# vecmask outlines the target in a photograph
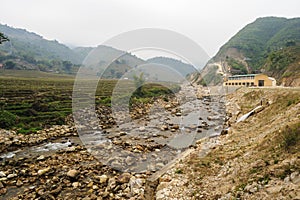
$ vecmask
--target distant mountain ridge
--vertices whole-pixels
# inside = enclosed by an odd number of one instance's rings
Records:
[[[184,63],[181,61],[173,58],[165,57],[154,57],[146,60],[148,61],[146,62],[151,63],[155,63],[164,65],[168,66],[172,66],[176,71],[184,76],[186,76],[189,74],[197,72],[197,69],[191,65],[189,64]]]
[[[289,86],[300,86],[300,69],[299,65],[300,61],[300,18],[292,18],[292,19],[273,17],[257,18],[253,23],[248,24],[235,35],[226,43],[222,46],[218,52],[208,63],[202,72],[202,76],[197,79],[197,83],[216,84],[220,84],[224,76],[227,76],[236,74],[259,73],[263,73],[276,78],[279,84]]]
[[[37,70],[49,72],[64,73],[68,73],[75,74],[80,66],[88,56],[91,62],[94,59],[100,59],[97,55],[93,58],[89,57],[90,52],[101,51],[101,60],[97,60],[94,64],[99,68],[98,75],[104,78],[120,78],[123,76],[133,76],[134,72],[126,73],[133,69],[138,71],[135,73],[141,73],[142,71],[136,69],[137,66],[148,63],[157,63],[167,65],[169,66],[178,72],[184,77],[188,74],[196,71],[194,67],[175,59],[164,57],[158,57],[150,59],[146,61],[128,53],[108,46],[101,45],[97,47],[81,47],[71,48],[54,40],[47,40],[35,33],[23,29],[15,28],[5,25],[0,25],[0,32],[4,33],[11,40],[0,45],[0,64],[7,69],[14,69]],[[155,66],[151,67],[145,71],[145,75],[155,74]],[[112,62],[108,58],[114,55],[123,55]],[[104,68],[106,63],[110,63],[108,67]],[[156,75],[157,80],[161,79]]]
[[[22,55],[33,56],[37,59],[45,60],[46,59],[57,59],[69,61],[75,64],[79,64],[83,61],[81,60],[87,55],[89,47],[87,50],[75,51],[66,46],[67,45],[62,44],[55,40],[46,40],[41,36],[37,34],[32,32],[28,32],[27,30],[23,29],[15,28],[5,25],[0,25],[0,32],[4,33],[5,35],[9,37],[10,41],[11,42],[7,42],[0,46],[0,50],[9,53],[16,55]]]

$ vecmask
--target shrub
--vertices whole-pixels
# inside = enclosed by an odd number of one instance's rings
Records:
[[[182,174],[183,172],[183,170],[181,169],[176,169],[175,172],[177,174]]]
[[[4,110],[0,110],[0,128],[2,128],[7,129],[12,127],[16,124],[17,118],[17,116],[9,112]]]
[[[283,140],[283,146],[287,151],[291,151],[293,148],[294,147],[299,143],[300,139],[300,123],[298,123],[292,126],[287,126],[285,130],[284,130],[282,134]]]

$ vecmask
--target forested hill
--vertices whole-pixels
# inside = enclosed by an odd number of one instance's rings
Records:
[[[55,40],[47,40],[35,33],[30,32],[24,29],[15,28],[5,25],[0,25],[0,33],[2,33],[9,38],[9,42],[3,42],[0,46],[0,68],[16,70],[36,70],[48,72],[62,73],[75,74],[83,61],[90,52],[94,49],[106,55],[101,57],[110,57],[109,55],[124,53],[124,55],[110,64],[109,69],[100,69],[98,75],[102,74],[102,78],[120,78],[133,68],[139,65],[147,63],[147,61],[141,59],[127,52],[107,46],[99,45],[96,49],[92,47],[77,47],[72,49],[65,45]],[[148,63],[158,63],[167,65],[181,74],[185,77],[188,74],[196,71],[193,66],[184,63],[175,59],[163,57],[156,57],[148,61]],[[106,63],[105,59],[98,62],[101,63]],[[149,70],[151,73],[155,74],[153,70]],[[125,78],[128,78],[128,73]]]
[[[3,34],[9,38],[9,42],[5,42],[0,45],[0,63],[6,67],[4,68],[15,69],[23,69],[47,71],[52,71],[64,73],[74,73],[83,60],[92,48],[84,48],[86,47],[72,49],[63,44],[62,44],[55,40],[48,40],[37,34],[23,29],[15,28],[5,25],[0,25],[0,30]]]
[[[296,85],[300,85],[300,18],[292,18],[292,19],[273,17],[257,18],[254,22],[247,25],[222,46],[217,54],[211,59],[206,67],[202,82],[205,80],[211,81],[213,72],[220,69],[216,66],[222,66],[223,70],[223,73],[230,75],[235,74],[258,73],[264,73],[277,79],[279,84],[290,86]],[[220,82],[222,73],[216,75],[217,82]],[[209,77],[206,76],[210,73]]]
[[[29,32],[24,29],[15,28],[5,25],[0,25],[0,32],[4,33],[10,40],[10,42],[7,42],[0,46],[0,50],[6,52],[12,53],[16,55],[31,57],[42,60],[57,59],[69,61],[75,64],[80,64],[83,58],[87,55],[89,48],[88,48],[84,52],[81,48],[81,51],[75,51],[66,46],[67,45],[62,44],[55,40],[49,40],[45,39],[41,36],[36,34],[37,33]]]

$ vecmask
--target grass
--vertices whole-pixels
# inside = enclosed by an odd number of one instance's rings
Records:
[[[74,79],[76,77],[69,75],[63,75],[34,71],[4,70],[0,70],[0,108],[4,113],[5,115],[10,116],[10,121],[0,128],[15,129],[20,133],[30,133],[45,127],[57,124],[59,125],[65,123],[65,118],[72,113],[72,99]],[[155,97],[172,94],[172,90],[177,92],[180,88],[178,86],[170,85],[171,90],[158,84],[156,82],[151,84],[146,84],[143,88],[143,96],[139,97],[132,95],[132,104],[137,103],[149,103],[152,98]],[[102,80],[99,80],[95,96],[95,103],[98,104],[109,106],[111,105],[111,97],[118,80],[114,79],[106,79]],[[132,81],[128,80],[123,83],[128,90],[133,86]]]
[[[177,174],[183,174],[183,170],[181,169],[176,169],[175,172]]]
[[[283,130],[281,134],[282,138],[282,145],[285,150],[292,153],[295,152],[296,152],[300,149],[298,147],[300,143],[300,123],[296,123],[296,124],[290,126],[286,126],[284,130]]]
[[[205,191],[209,191],[216,188],[224,194],[230,193],[237,198],[239,198],[246,186],[256,182],[262,185],[267,185],[271,180],[274,181],[281,181],[293,172],[300,170],[299,163],[300,131],[300,127],[298,107],[300,90],[297,88],[292,88],[288,89],[284,88],[256,88],[252,89],[248,88],[244,88],[239,90],[235,97],[231,99],[229,94],[229,99],[233,102],[237,102],[242,109],[242,112],[245,113],[259,105],[262,98],[271,103],[262,111],[253,116],[249,119],[247,124],[232,124],[233,132],[227,136],[222,145],[218,146],[202,158],[198,157],[198,152],[187,160],[187,166],[183,167],[185,173],[194,185],[204,185]],[[212,183],[211,186],[206,183],[214,178],[214,176],[220,178],[219,182],[225,184]],[[206,199],[217,199],[213,194]]]

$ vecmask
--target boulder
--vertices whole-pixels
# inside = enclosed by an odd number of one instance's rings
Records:
[[[79,172],[77,170],[71,169],[73,170],[69,170],[67,173],[67,176],[71,178],[76,178],[78,176]]]

